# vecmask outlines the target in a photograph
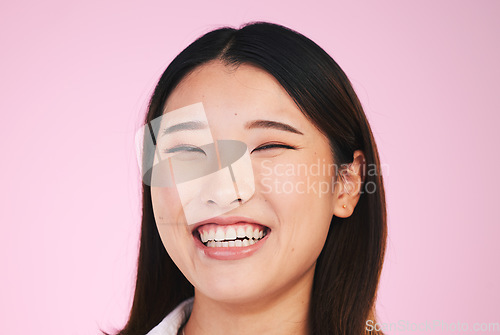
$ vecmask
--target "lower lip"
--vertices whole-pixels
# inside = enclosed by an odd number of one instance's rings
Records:
[[[193,235],[195,242],[196,247],[200,249],[205,255],[211,258],[218,260],[236,260],[248,257],[252,255],[263,246],[267,239],[271,231],[267,231],[269,232],[264,237],[254,244],[249,246],[243,247],[208,247],[203,244],[198,237]]]

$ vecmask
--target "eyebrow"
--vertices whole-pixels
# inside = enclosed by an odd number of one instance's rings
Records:
[[[275,129],[283,131],[286,131],[297,134],[304,135],[304,134],[295,128],[287,124],[275,121],[265,120],[253,120],[255,121],[250,121],[246,123],[245,128],[247,129],[264,128],[271,129]]]
[[[168,127],[163,130],[162,135],[164,135],[180,131],[189,130],[199,130],[208,128],[208,127],[207,123],[199,121],[187,121],[189,122],[184,122]]]

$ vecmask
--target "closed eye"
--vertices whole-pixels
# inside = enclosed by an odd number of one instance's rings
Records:
[[[264,144],[252,150],[252,153],[256,151],[262,151],[272,149],[280,148],[284,149],[288,149],[297,150],[297,147],[292,146],[284,144],[276,143],[270,143],[268,144]]]
[[[196,153],[200,153],[206,155],[206,153],[200,148],[195,146],[185,145],[180,145],[169,149],[165,149],[164,152],[167,153],[176,153],[181,152]]]

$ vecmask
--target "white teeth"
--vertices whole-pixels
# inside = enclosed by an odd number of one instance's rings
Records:
[[[245,232],[246,236],[251,239],[253,236],[253,230],[251,226],[247,226]]]
[[[207,235],[208,240],[214,240],[215,238],[215,231],[214,229],[210,229],[208,233],[208,237]]]
[[[205,230],[199,232],[199,237],[202,243],[209,247],[243,247],[255,244],[256,243],[265,236],[265,231],[250,225],[238,225],[237,228],[233,227],[218,227]]]
[[[205,243],[209,240],[208,237],[208,232],[204,231],[201,235],[201,239],[203,243]]]
[[[224,230],[220,227],[218,228],[217,229],[215,234],[215,238],[213,238],[217,241],[223,241],[225,239],[225,235]]]
[[[240,238],[245,238],[246,236],[245,229],[242,227],[238,227],[237,232],[237,237]]]
[[[225,234],[225,239],[228,240],[235,240],[237,236],[236,231],[233,227],[228,227]]]

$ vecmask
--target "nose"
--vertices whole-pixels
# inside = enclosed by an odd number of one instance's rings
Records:
[[[225,168],[214,173],[209,178],[209,182],[204,185],[202,200],[205,204],[216,205],[222,208],[229,207],[242,201],[241,197],[238,193],[237,187],[230,174],[229,168]]]
[[[248,171],[242,170],[239,163],[237,167],[231,166],[219,170],[207,177],[207,182],[203,185],[203,189],[201,192],[202,202],[209,206],[214,206],[223,209],[231,209],[244,203],[250,199],[254,192],[255,186],[254,188],[253,174],[248,176]]]
[[[233,208],[238,205],[240,205],[249,200],[255,192],[255,185],[252,165],[249,152],[245,144],[238,141],[218,141],[218,154],[222,168],[210,175],[202,195],[202,201],[206,204],[212,206],[216,205],[221,208]]]

